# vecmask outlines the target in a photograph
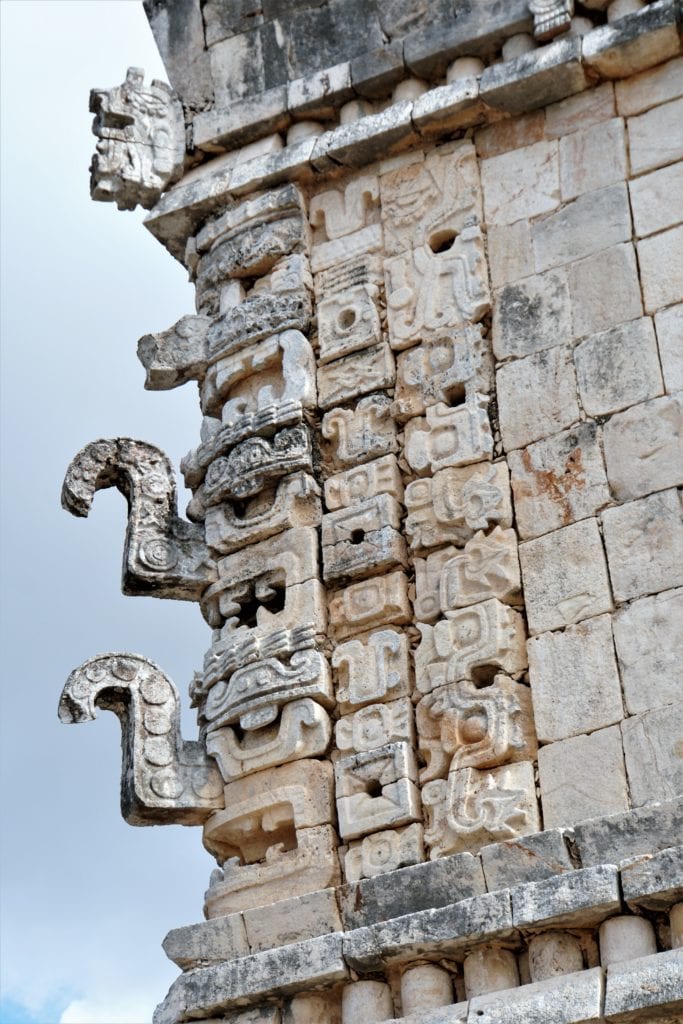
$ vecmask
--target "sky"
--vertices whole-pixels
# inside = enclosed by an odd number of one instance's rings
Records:
[[[151,657],[176,682],[184,701],[184,736],[197,736],[186,688],[211,639],[195,604],[121,596],[120,571],[126,518],[124,497],[112,490],[97,493],[89,519],[75,519],[60,508],[61,481],[71,457],[92,439],[120,436],[139,438],[164,448],[177,468],[182,455],[198,442],[200,419],[196,388],[190,384],[171,392],[147,393],[135,350],[139,336],[168,327],[194,307],[186,273],[142,225],[142,212],[127,213],[89,199],[88,167],[94,147],[88,103],[89,88],[120,85],[129,66],[145,67],[149,77],[166,78],[139,0],[0,0],[2,89],[1,358],[2,669],[0,732],[2,756],[2,860],[0,872],[0,1024],[146,1024],[179,971],[163,954],[161,942],[168,929],[201,920],[203,896],[213,863],[201,844],[201,829],[179,827],[131,828],[119,813],[120,729],[116,717],[103,711],[95,722],[66,727],[57,720],[58,698],[69,672],[87,658],[105,651],[130,651]],[[180,489],[182,511],[189,495]]]

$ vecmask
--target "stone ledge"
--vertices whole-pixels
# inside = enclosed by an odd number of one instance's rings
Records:
[[[574,826],[568,830],[584,868],[608,862],[618,864],[626,860],[655,853],[677,845],[683,832],[683,795],[671,801],[650,805],[602,818],[589,820]]]
[[[513,924],[516,928],[544,928],[548,926],[588,927],[619,911],[621,907],[618,870],[616,866],[608,864],[579,870],[542,881],[511,888]]]
[[[638,1020],[652,1024],[669,1020],[674,1024],[680,1022],[683,1011],[683,948],[665,952],[613,965],[608,968],[603,1016],[611,1024],[629,1024]]]
[[[679,846],[622,866],[621,875],[623,897],[628,906],[634,909],[639,907],[649,910],[666,910],[673,904],[683,900],[683,846]]]

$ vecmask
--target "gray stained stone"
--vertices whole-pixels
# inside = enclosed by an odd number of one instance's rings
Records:
[[[683,701],[669,705],[624,720],[621,725],[625,759],[632,804],[638,807],[661,798],[670,799],[683,792]]]
[[[615,865],[604,864],[595,867],[585,868],[555,877],[514,887],[511,891],[513,923],[518,928],[554,925],[565,925],[573,927],[590,927],[621,909],[621,904],[618,871]]]
[[[237,913],[211,920],[173,929],[167,934],[162,944],[166,956],[184,970],[227,960],[250,953],[242,914]]]
[[[590,416],[600,416],[619,411],[629,406],[654,398],[662,393],[663,385],[653,324],[650,318],[636,320],[586,338],[574,351],[578,386],[583,408]]]
[[[603,438],[607,474],[613,494],[620,501],[639,498],[652,492],[683,483],[683,394],[652,399],[614,416],[604,425]]]
[[[559,210],[535,221],[532,227],[532,238],[537,270],[539,272],[577,260],[631,239],[631,219],[627,187],[622,183],[584,194]]]
[[[574,845],[584,867],[606,863],[617,863],[632,858],[646,856],[677,845],[683,833],[683,796],[672,801],[660,803],[589,821],[576,825],[573,830]]]
[[[683,590],[679,588],[635,601],[617,612],[613,618],[613,631],[627,712],[632,715],[679,701],[683,688]]]
[[[559,827],[625,810],[628,806],[628,792],[619,725],[614,725],[587,735],[576,736],[541,747],[538,753],[538,765],[541,787],[544,821],[547,827]]]
[[[604,988],[604,977],[601,968],[593,969],[507,990],[476,997],[470,1001],[470,1010],[467,1020],[468,1024],[581,1024],[585,1022],[597,1022],[600,1018]],[[444,1024],[449,1018],[443,1017]]]
[[[645,1024],[663,1024],[666,1020],[674,1024],[679,1024],[683,1016],[683,949],[679,948],[611,965],[607,971],[604,1008],[604,1019],[611,1024],[630,1024],[640,1020]]]
[[[660,0],[587,34],[583,42],[583,59],[591,69],[606,77],[623,78],[656,65],[676,55],[680,48],[677,23],[676,0]],[[591,2],[588,6],[597,6]]]
[[[581,40],[577,36],[556,41],[545,47],[527,52],[512,60],[492,65],[484,71],[481,81],[481,97],[489,106],[513,113],[520,113],[561,100],[586,88],[588,81],[581,60]]]
[[[637,860],[622,867],[621,872],[622,892],[626,902],[633,910],[639,907],[650,910],[667,910],[674,904],[683,900],[683,846],[677,846]]]
[[[540,350],[554,347],[564,342],[571,334],[571,307],[566,273],[562,268],[540,275],[535,275],[507,285],[494,296],[492,341],[494,353],[498,359],[525,356]]]
[[[574,869],[563,833],[560,829],[551,829],[545,831],[486,846],[479,851],[488,890],[493,891],[525,883],[536,882],[559,875]]]
[[[683,585],[683,526],[680,497],[675,489],[659,492],[602,513],[604,538],[614,596],[618,602]]]

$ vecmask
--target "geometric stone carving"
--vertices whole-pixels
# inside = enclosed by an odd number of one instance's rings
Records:
[[[327,240],[333,240],[362,229],[367,224],[367,211],[372,205],[376,205],[379,197],[378,179],[375,175],[365,174],[351,180],[340,190],[329,190],[313,196],[310,202],[310,222],[315,227],[323,227]]]
[[[393,701],[410,693],[410,664],[407,639],[405,635],[390,629],[384,629],[337,645],[330,660],[337,673],[336,697],[342,715],[350,710],[377,701]]]
[[[428,765],[420,772],[421,784],[439,777],[446,777],[450,771],[467,767],[488,768],[511,762],[534,759],[537,748],[530,692],[529,688],[503,675],[497,675],[491,685],[480,687],[470,680],[463,680],[440,687],[423,697],[416,709],[419,747]]]
[[[434,626],[418,623],[423,638],[415,653],[416,685],[420,692],[427,693],[448,682],[455,682],[467,678],[485,682],[490,681],[494,668],[513,675],[526,669],[525,632],[524,623],[520,614],[497,600],[492,599],[458,611],[449,612],[448,617]]]
[[[545,42],[569,29],[574,11],[574,0],[529,0],[529,8],[534,17],[534,38],[540,42]]]
[[[335,774],[339,831],[342,838],[356,838],[386,827],[393,827],[421,820],[419,792],[416,785],[417,771],[413,749],[406,743],[398,742],[336,761]]]
[[[213,760],[208,757],[201,742],[183,740],[180,734],[180,705],[177,690],[160,668],[144,657],[130,654],[104,654],[90,659],[70,674],[60,697],[59,719],[68,724],[94,720],[97,707],[115,712],[121,722],[122,734],[121,806],[123,818],[132,825],[167,824],[202,824],[215,809],[223,807],[222,783]]]
[[[215,641],[205,656],[203,674],[196,677],[189,689],[194,706],[201,704],[210,688],[221,681],[227,680],[240,669],[244,672],[243,681],[247,685],[250,680],[246,668],[256,662],[267,662],[275,658],[287,665],[294,653],[310,651],[316,647],[316,635],[314,625],[309,623],[300,625],[292,630],[279,630],[259,636],[252,631],[241,631]],[[299,670],[290,674],[273,669],[270,680],[272,684],[265,688],[262,703],[259,699],[260,691],[256,686],[253,696],[255,701],[254,707],[244,705],[244,715],[251,715],[256,706],[285,703],[289,699],[312,695],[327,706],[327,696],[331,694],[326,662],[321,657],[319,661],[299,656],[293,664]],[[240,696],[236,695],[229,707],[241,714]],[[245,699],[247,703],[251,700],[250,687],[246,685]],[[223,700],[217,694],[212,701]],[[320,672],[313,672],[316,664]]]
[[[201,380],[205,372],[208,356],[207,332],[211,322],[207,316],[186,315],[165,332],[144,335],[138,342],[138,357],[146,371],[145,388],[149,390],[168,390],[179,386],[190,380]]]
[[[451,408],[442,403],[427,407],[424,418],[414,418],[408,421],[405,428],[405,457],[411,468],[421,475],[431,474],[446,467],[458,467],[492,457],[493,442],[487,410],[489,398],[477,392],[471,392],[463,405]]]
[[[93,89],[90,94],[90,112],[96,115],[92,130],[98,141],[91,165],[91,199],[103,201],[115,201],[119,209],[132,210],[139,204],[148,210],[155,205],[164,190],[182,175],[185,155],[185,128],[182,108],[172,89],[164,82],[153,80],[149,86],[144,87],[144,70],[129,67],[124,84],[107,90]]]
[[[395,379],[395,364],[392,351],[386,343],[382,343],[325,364],[319,367],[317,375],[318,391],[318,403],[321,408],[326,409],[372,391],[376,391],[393,386]]]
[[[414,558],[415,581],[415,596],[413,603],[415,619],[422,622],[434,622],[441,616],[442,610],[440,597],[441,581],[444,567],[453,557],[458,555],[459,549],[452,546],[448,546],[433,552],[425,558]]]
[[[469,767],[450,772],[447,779],[439,779],[428,783],[421,791],[428,823],[423,836],[430,849],[430,859],[470,850],[475,851],[485,844],[499,842],[539,831],[540,825],[535,789],[533,763],[522,762],[484,771]]]
[[[381,341],[382,335],[380,319],[378,308],[379,290],[375,284],[361,283],[341,293],[332,295],[320,301],[317,307],[318,337],[320,349],[319,362],[324,364],[337,358],[374,345]]]
[[[266,486],[282,477],[301,470],[312,470],[312,450],[311,437],[307,426],[302,425],[282,429],[271,438],[251,437],[233,448],[228,455],[215,459],[207,469],[203,486],[193,500],[191,510],[194,517],[198,519],[203,508],[230,500],[242,500],[260,493]]]
[[[335,728],[335,739],[336,749],[344,756],[374,749],[387,743],[405,741],[414,746],[415,736],[414,731],[412,705],[409,699],[405,698],[387,703],[372,704],[360,709],[353,714],[342,716],[337,722]]]
[[[325,439],[335,442],[331,457],[336,466],[341,469],[399,450],[396,435],[396,425],[390,414],[391,399],[384,395],[372,395],[361,399],[355,409],[334,409],[324,415],[322,422],[322,434]]]
[[[416,480],[406,486],[404,502],[408,513],[405,523],[405,530],[413,551],[448,543],[462,545],[478,530],[486,530],[493,522],[509,528],[512,524],[512,510],[508,470],[505,461],[493,463],[483,463],[440,471],[431,478]]]
[[[348,636],[380,626],[392,624],[401,625],[410,621],[412,617],[411,605],[408,596],[408,582],[404,572],[396,571],[383,576],[377,576],[351,585],[334,593],[328,598],[329,618],[331,629],[336,639],[343,639]]]
[[[435,342],[417,346],[399,355],[395,401],[391,412],[400,420],[423,414],[428,406],[440,403],[451,405],[464,398],[467,390],[488,391],[491,385],[492,365],[488,350],[488,341],[483,338],[481,326],[467,324],[464,329],[455,336],[444,337]]]
[[[331,511],[356,505],[378,494],[387,493],[401,503],[404,491],[396,456],[391,454],[330,477],[325,481],[324,490],[326,507]]]
[[[324,515],[322,521],[323,578],[327,581],[336,581],[383,571],[398,565],[407,566],[407,556],[404,539],[399,531],[401,518],[400,507],[396,499],[385,493],[358,503],[350,508],[337,510]]]
[[[167,457],[160,449],[141,441],[119,438],[91,442],[76,455],[68,467],[62,490],[62,506],[74,515],[88,517],[95,491],[114,486],[127,498],[128,516],[122,575],[123,594],[153,596],[197,601],[215,575],[200,527],[178,517],[174,473]]]
[[[363,878],[369,878],[396,870],[402,867],[422,862],[424,858],[423,828],[421,824],[415,823],[396,830],[386,829],[373,835],[369,835],[357,842],[351,842],[344,859],[344,870],[347,883],[355,882]]]

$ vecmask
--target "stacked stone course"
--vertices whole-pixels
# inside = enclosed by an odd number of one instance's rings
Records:
[[[680,624],[683,589],[681,334],[683,327],[683,17],[677,1],[590,0],[577,12],[570,0],[485,5],[307,4],[249,3],[146,3],[176,94],[132,69],[122,87],[92,94],[99,148],[92,167],[93,196],[151,208],[146,225],[187,268],[196,286],[196,313],[138,343],[148,388],[162,390],[197,381],[203,418],[200,441],[180,466],[192,496],[186,521],[178,516],[171,466],[158,448],[126,439],[92,442],[72,461],[63,500],[73,513],[87,516],[95,490],[116,485],[130,502],[123,589],[198,602],[213,638],[189,691],[200,722],[197,742],[181,739],[176,689],[159,668],[137,655],[100,655],[71,674],[59,705],[63,721],[91,719],[99,705],[120,715],[124,732],[123,811],[130,822],[202,824],[204,845],[217,860],[205,898],[206,922],[171,931],[163,948],[184,971],[156,1012],[155,1023],[330,1024],[400,1020],[413,1024],[678,1020],[683,1016],[681,805],[683,782]],[[313,27],[325,35],[313,58],[304,42]]]

